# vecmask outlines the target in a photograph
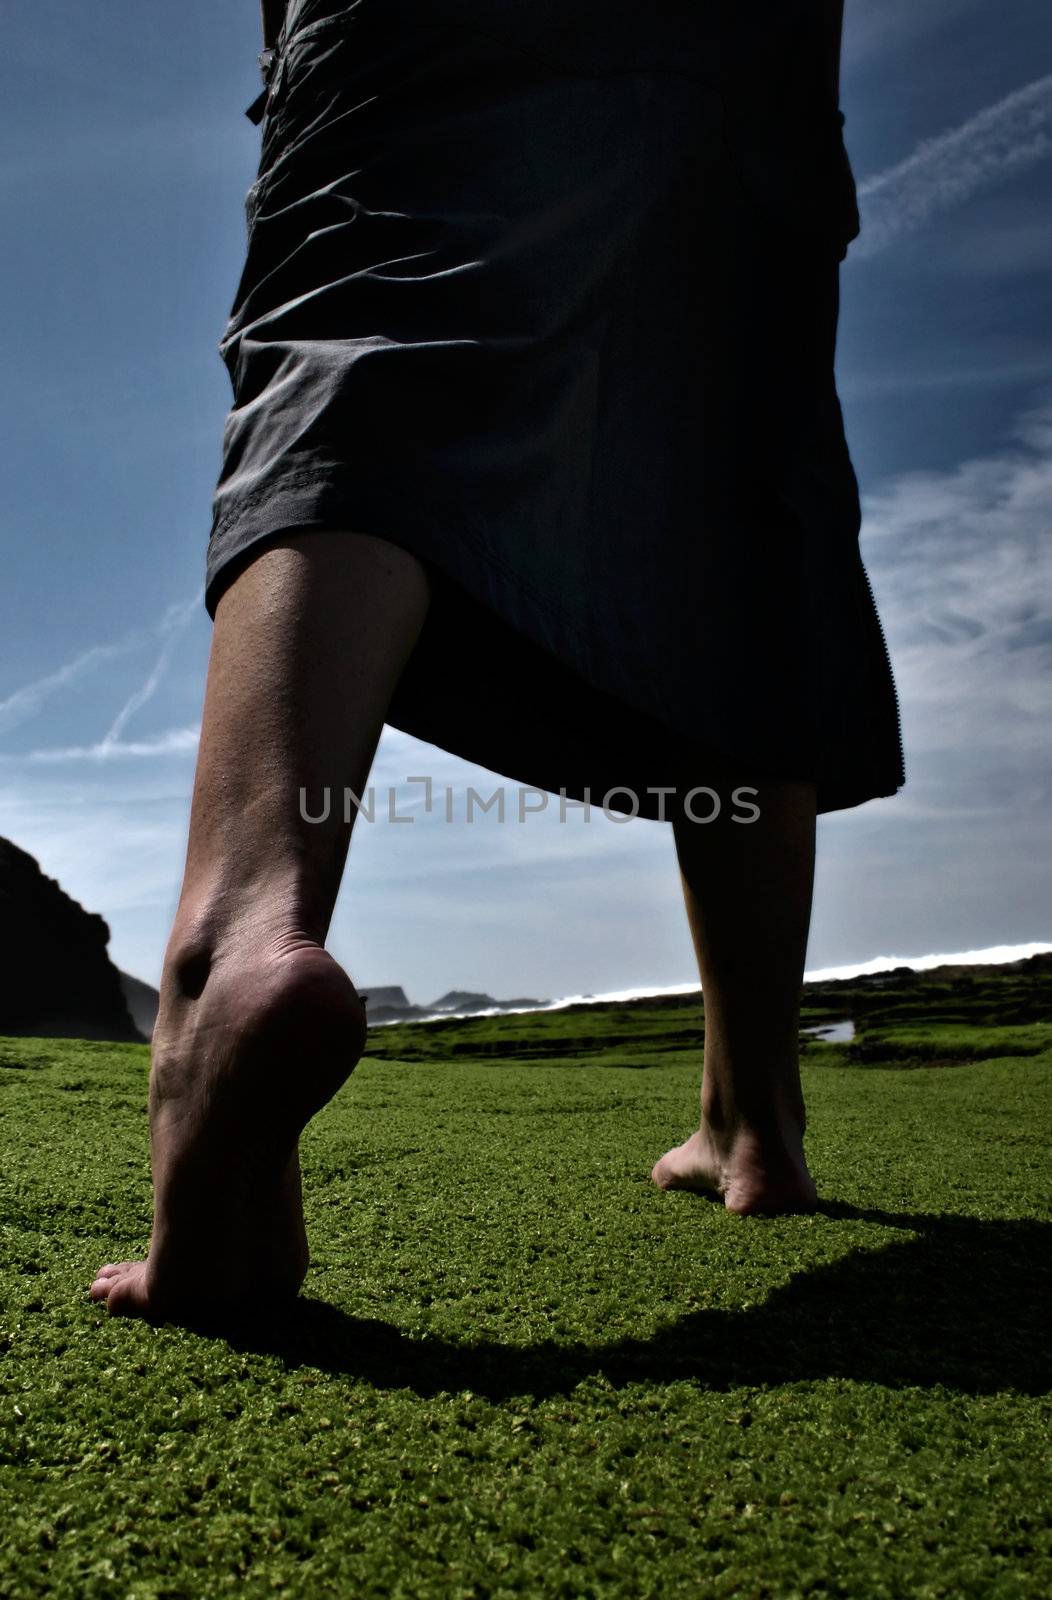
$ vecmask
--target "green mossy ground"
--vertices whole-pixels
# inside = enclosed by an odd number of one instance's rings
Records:
[[[1048,1122],[1052,1060],[1044,971],[1023,994],[1011,978],[891,984],[885,994],[830,984],[809,995],[810,1021],[852,1013],[864,1026],[852,1045],[807,1045],[808,1154],[824,1202],[806,1218],[735,1218],[702,1197],[658,1193],[647,1177],[653,1159],[690,1129],[696,1104],[700,1011],[689,1000],[374,1030],[362,1067],[305,1136],[304,1160],[314,1263],[297,1312],[221,1339],[107,1318],[85,1295],[96,1265],[142,1251],[150,1222],[145,1130],[146,1047],[54,1040],[0,1040],[3,1173],[0,1177],[0,1594],[78,1600],[206,1600],[235,1590],[248,1597],[687,1597],[1043,1597],[1052,1592],[1047,1447]]]

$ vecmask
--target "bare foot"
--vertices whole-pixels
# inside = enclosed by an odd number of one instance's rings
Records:
[[[775,1133],[761,1134],[754,1129],[740,1125],[732,1134],[719,1136],[705,1122],[685,1143],[667,1152],[653,1167],[651,1177],[662,1190],[683,1189],[722,1197],[727,1210],[739,1214],[773,1214],[814,1210],[818,1193],[806,1165],[801,1135],[794,1126],[784,1126]]]
[[[366,1012],[349,978],[324,949],[303,939],[262,955],[220,957],[210,965],[197,998],[181,996],[162,1009],[152,1048],[150,1112],[155,1204],[153,1235],[147,1260],[103,1265],[90,1288],[92,1300],[105,1301],[111,1314],[195,1323],[296,1294],[308,1267],[308,1253],[300,1191],[298,1138],[308,1119],[328,1101],[352,1071],[365,1044]]]

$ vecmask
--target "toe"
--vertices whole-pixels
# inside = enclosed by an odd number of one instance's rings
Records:
[[[146,1316],[148,1311],[148,1299],[146,1287],[146,1267],[144,1262],[126,1263],[129,1270],[109,1281],[110,1285],[106,1298],[109,1314],[117,1316]]]
[[[91,1298],[96,1301],[108,1299],[115,1289],[128,1274],[132,1272],[140,1264],[133,1262],[107,1264],[99,1269],[89,1291]]]
[[[651,1178],[656,1186],[664,1191],[676,1187],[675,1172],[670,1166],[665,1156],[656,1163],[651,1172]]]

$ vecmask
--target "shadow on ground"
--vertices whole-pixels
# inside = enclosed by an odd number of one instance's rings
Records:
[[[1034,1396],[1050,1387],[1046,1348],[1051,1225],[1031,1220],[990,1221],[942,1215],[898,1214],[824,1201],[817,1208],[828,1217],[902,1228],[912,1235],[799,1274],[755,1308],[691,1312],[646,1337],[626,1337],[600,1345],[551,1341],[519,1346],[484,1340],[456,1343],[430,1336],[410,1337],[383,1320],[358,1319],[323,1301],[302,1298],[265,1327],[225,1329],[222,1336],[237,1350],[275,1355],[290,1368],[305,1366],[364,1379],[380,1389],[405,1388],[425,1396],[468,1389],[495,1402],[521,1394],[541,1397],[567,1393],[585,1379],[602,1376],[615,1386],[692,1380],[714,1390],[840,1377],[889,1387],[940,1386],[971,1395],[1012,1390]]]

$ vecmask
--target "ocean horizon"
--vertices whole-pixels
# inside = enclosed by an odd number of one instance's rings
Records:
[[[945,965],[978,965],[1001,964],[1052,951],[1052,942],[1032,941],[1016,945],[1000,945],[957,952],[933,953],[917,956],[878,955],[865,961],[804,971],[804,982],[824,982],[849,979],[906,967],[916,971],[925,971]],[[427,1012],[421,1016],[376,1023],[372,1026],[391,1026],[404,1021],[427,1022],[455,1016],[459,1018],[522,1014],[556,1010],[583,1004],[610,1004],[640,999],[687,994],[700,990],[700,982],[664,986],[637,986],[599,993],[578,993],[530,1006],[496,1005],[476,1010]],[[370,986],[363,984],[362,989],[367,995]]]

